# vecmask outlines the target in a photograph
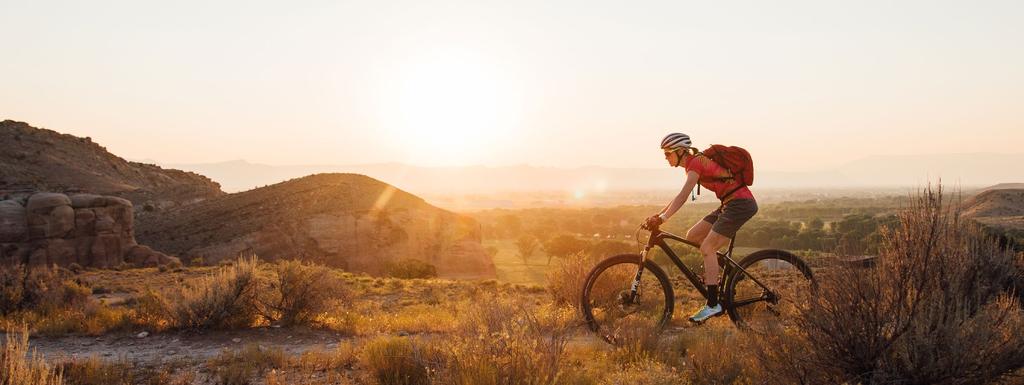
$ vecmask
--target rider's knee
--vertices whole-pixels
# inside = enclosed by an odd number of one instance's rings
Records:
[[[713,255],[716,251],[717,253],[717,248],[710,244],[712,242],[706,242],[701,245],[700,250],[703,255]]]
[[[688,231],[685,238],[689,241],[695,243],[701,243],[708,234],[709,228],[704,228],[698,225],[691,228]]]

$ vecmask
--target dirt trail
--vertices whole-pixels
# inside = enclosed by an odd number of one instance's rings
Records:
[[[216,356],[224,349],[239,350],[250,344],[256,344],[266,348],[280,348],[288,355],[296,355],[312,349],[321,349],[332,350],[347,338],[335,332],[300,328],[266,328],[232,331],[188,332],[174,332],[150,334],[141,338],[136,334],[110,334],[96,337],[84,336],[56,337],[30,337],[30,347],[49,360],[62,360],[72,358],[85,358],[95,356],[105,360],[114,360],[123,358],[136,363],[154,364],[169,361],[203,361]]]

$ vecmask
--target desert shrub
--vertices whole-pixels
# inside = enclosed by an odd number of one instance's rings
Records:
[[[430,385],[430,359],[432,355],[429,349],[417,340],[407,337],[382,336],[368,341],[364,346],[360,356],[361,363],[368,371],[372,379],[381,385]]]
[[[172,300],[166,302],[169,307],[167,313],[173,321],[173,325],[178,328],[194,329],[211,328],[235,328],[251,326],[256,320],[258,313],[256,297],[258,293],[258,263],[255,257],[240,258],[233,264],[222,266],[214,274],[199,279],[191,285],[183,288]]]
[[[0,313],[7,321],[15,324],[26,323],[32,326],[33,331],[43,334],[57,334],[74,333],[99,334],[121,326],[123,319],[119,313],[91,298],[92,289],[70,279],[70,271],[54,267],[40,266],[29,268],[22,265],[13,266],[0,266]]]
[[[327,312],[332,304],[349,298],[350,294],[341,280],[327,267],[294,260],[279,261],[273,266],[274,277],[269,284],[270,290],[264,292],[259,301],[261,305],[261,313],[270,320],[286,325],[313,323],[318,316]]]
[[[25,278],[25,270],[24,265],[17,264],[12,266],[0,266],[0,315],[5,315],[22,308],[25,295],[25,288],[24,284]]]
[[[129,317],[132,324],[146,328],[155,331],[163,331],[175,327],[175,317],[171,312],[172,306],[166,297],[155,291],[151,290],[150,289],[138,296],[133,298]]]
[[[437,277],[437,272],[435,266],[424,261],[416,259],[401,259],[385,263],[384,270],[385,274],[390,277],[406,279],[425,278],[432,278]]]
[[[43,385],[60,385],[64,383],[60,371],[49,366],[42,357],[37,357],[34,351],[29,354],[28,331],[23,325],[18,332],[8,333],[6,337],[6,342],[0,352],[0,385],[20,385],[24,384]]]
[[[477,384],[547,384],[557,382],[575,313],[569,309],[552,306],[530,308],[514,299],[496,297],[482,302],[479,306],[469,309],[464,316],[461,331],[448,338],[441,346],[443,357],[438,375],[440,383],[464,385]]]
[[[29,309],[43,313],[73,307],[79,307],[86,303],[91,293],[89,288],[69,280],[70,276],[69,271],[55,267],[47,266],[40,266],[29,268],[23,265],[18,264],[10,266],[0,266],[0,315],[6,315],[15,311]]]
[[[756,352],[766,372],[778,383],[871,383],[979,384],[995,382],[1024,367],[1024,314],[1018,301],[1005,291],[1018,274],[1014,252],[1002,249],[974,225],[964,222],[957,206],[952,206],[943,198],[942,191],[929,188],[913,200],[910,207],[900,213],[897,225],[883,229],[878,262],[873,269],[859,270],[836,267],[834,271],[821,274],[819,289],[798,312],[794,329],[764,336]]]
[[[84,305],[77,307],[49,311],[41,314],[37,313],[22,314],[22,319],[32,324],[35,332],[44,335],[62,335],[76,333],[90,335],[100,335],[113,330],[121,329],[130,324],[126,310],[119,308],[113,308],[96,301],[90,300]]]
[[[554,300],[557,304],[574,306],[578,308],[583,286],[587,275],[593,267],[597,265],[598,260],[585,253],[579,252],[568,256],[564,258],[560,258],[554,267],[548,271],[546,288]]]

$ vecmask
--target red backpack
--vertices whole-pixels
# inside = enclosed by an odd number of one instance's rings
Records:
[[[714,144],[702,152],[706,156],[730,172],[735,180],[746,186],[752,186],[754,175],[754,171],[752,159],[748,151],[740,147]]]

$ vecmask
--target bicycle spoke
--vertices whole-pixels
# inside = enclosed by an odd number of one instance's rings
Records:
[[[638,334],[657,332],[666,314],[666,292],[657,276],[650,269],[643,272],[636,296],[630,301],[631,289],[638,267],[635,261],[611,264],[593,278],[583,306],[588,307],[599,335],[610,343],[617,344],[633,339]]]

